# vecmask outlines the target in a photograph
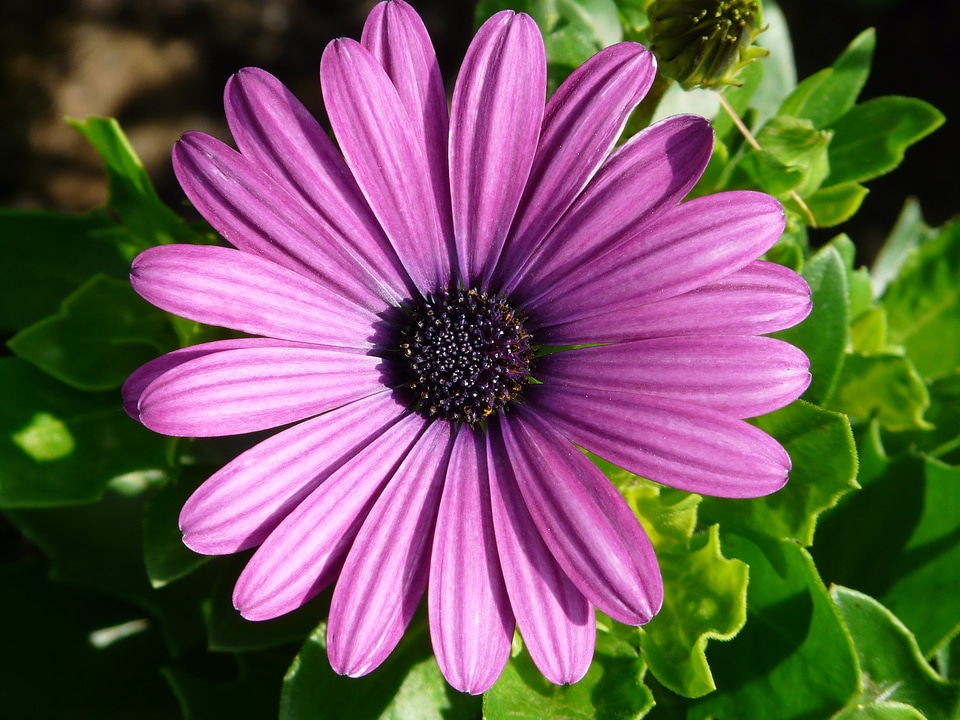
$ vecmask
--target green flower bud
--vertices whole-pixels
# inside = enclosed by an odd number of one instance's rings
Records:
[[[753,45],[754,40],[763,29],[759,27],[762,17],[760,0],[656,0],[647,8],[650,20],[651,48],[660,62],[660,69],[666,76],[676,80],[687,90],[694,87],[713,88],[724,85],[740,85],[735,78],[740,70],[757,58],[768,54],[767,50]]]

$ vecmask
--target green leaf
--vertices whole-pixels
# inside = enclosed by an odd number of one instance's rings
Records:
[[[950,374],[960,366],[960,333],[956,332],[960,324],[960,222],[954,222],[945,226],[936,237],[910,253],[899,274],[887,287],[881,301],[887,313],[891,342],[902,345],[922,376],[932,378]]]
[[[320,619],[328,615],[332,592],[330,588],[295,610],[270,620],[253,622],[243,618],[234,606],[232,599],[233,587],[250,555],[244,555],[217,562],[220,569],[209,603],[208,630],[208,644],[210,649],[219,652],[244,652],[290,645],[299,645],[315,630]]]
[[[920,712],[911,706],[897,702],[871,702],[867,704],[860,702],[855,702],[831,718],[831,720],[927,720]]]
[[[878,306],[869,310],[861,315],[851,326],[851,342],[853,352],[865,355],[878,355],[887,349],[888,341],[888,335],[886,313],[883,307]]]
[[[639,630],[599,617],[597,646],[593,662],[584,678],[573,685],[555,686],[544,678],[526,652],[521,652],[510,659],[499,680],[483,697],[483,715],[486,720],[599,720],[610,718],[629,720],[643,717],[653,705],[653,696],[643,682],[646,667],[633,639]]]
[[[846,357],[836,389],[827,406],[832,409],[847,414],[854,420],[865,421],[875,417],[884,428],[894,431],[917,429],[929,429],[933,427],[924,419],[924,414],[930,403],[929,392],[908,358],[899,355],[883,354],[866,356],[857,354],[851,354]]]
[[[809,555],[792,540],[768,541],[761,546],[740,537],[724,536],[725,554],[743,560],[750,568],[750,584],[748,590],[748,620],[743,630],[731,641],[716,645],[711,652],[711,663],[719,690],[695,702],[687,716],[691,720],[740,720],[746,717],[767,720],[800,720],[804,718],[826,718],[844,706],[858,688],[858,667],[851,642]]]
[[[810,361],[812,381],[803,398],[821,404],[830,397],[842,369],[850,319],[849,314],[849,292],[844,261],[835,247],[827,245],[809,260],[803,269],[802,275],[811,287],[813,304],[812,312],[804,322],[793,328],[777,333],[777,337],[797,346],[806,353]]]
[[[892,613],[871,597],[843,587],[833,587],[831,594],[853,639],[860,665],[862,684],[861,703],[876,700],[900,702],[916,707],[927,720],[946,720],[956,717],[960,702],[960,683],[946,681],[936,675],[923,658],[911,633]]]
[[[891,454],[895,455],[904,452],[917,451],[951,464],[960,464],[960,453],[957,452],[960,447],[960,372],[935,379],[927,388],[930,398],[930,405],[923,416],[933,427],[915,431],[898,433],[894,435],[888,435],[885,440]]]
[[[178,665],[165,668],[163,673],[180,703],[182,717],[186,720],[211,720],[217,718],[267,718],[275,715],[279,697],[279,689],[288,658],[284,653],[267,654],[238,655],[234,663],[230,657],[215,658],[221,663],[212,662],[207,655],[205,669],[209,675],[211,665],[217,666],[220,675],[226,675],[227,679],[214,680],[207,677],[201,677]]]
[[[912,198],[906,201],[894,227],[875,259],[871,272],[874,297],[878,298],[882,296],[886,288],[898,275],[905,264],[920,245],[932,239],[936,234],[923,220],[919,203]]]
[[[832,227],[846,221],[856,214],[869,191],[863,186],[854,182],[847,182],[820,188],[804,198],[804,202],[816,221],[818,227],[825,228]],[[799,214],[803,212],[796,203],[787,198],[784,203]]]
[[[955,590],[960,586],[960,470],[935,461],[908,454],[888,459],[879,443],[879,434],[875,429],[860,436],[861,454],[864,458],[863,490],[853,495],[822,521],[813,552],[825,578],[834,583],[857,588],[877,598],[891,609],[913,631],[924,654],[929,656],[955,635],[960,627],[960,601]]]
[[[116,225],[105,211],[100,210],[81,215],[69,215],[47,212],[0,209],[0,250],[4,258],[3,280],[0,284],[0,332],[11,333],[29,325],[57,311],[61,299],[73,291],[95,274],[104,273],[117,278],[126,278],[129,272],[129,262],[114,245],[103,238],[101,232]]]
[[[161,630],[172,656],[205,647],[206,634],[200,607],[200,597],[208,591],[208,581],[198,572],[189,579],[158,590],[151,587],[143,565],[142,522],[145,493],[129,494],[112,489],[97,503],[83,506],[7,511],[7,515],[16,527],[44,553],[51,563],[51,578],[73,587],[98,592],[137,606]]]
[[[154,245],[178,241],[197,242],[201,238],[183,220],[160,200],[143,166],[116,120],[109,118],[90,117],[85,120],[72,119],[68,121],[98,152],[104,161],[109,183],[109,199],[107,208],[116,214],[121,223],[130,234],[129,238],[138,251]]]
[[[827,150],[833,133],[815,129],[810,121],[792,117],[773,117],[761,130],[757,136],[757,141],[765,151],[791,168],[800,169],[803,175],[803,180],[796,188],[800,194],[806,196],[817,189],[829,172]]]
[[[165,314],[138,296],[128,282],[97,275],[62,302],[60,312],[23,330],[8,342],[10,349],[21,358],[32,363],[56,378],[78,389],[94,391],[118,388],[136,368],[163,353],[178,347],[177,339]]]
[[[664,602],[660,611],[643,630],[641,648],[651,671],[660,683],[674,692],[687,697],[701,697],[716,688],[705,654],[708,639],[728,640],[742,628],[746,620],[746,600],[748,567],[742,562],[725,558],[721,552],[718,525],[712,525],[705,534],[698,535],[688,552],[657,552],[664,584]]]
[[[939,127],[944,121],[943,115],[933,106],[918,99],[895,96],[888,96],[873,99],[855,106],[828,127],[835,132],[829,148],[830,185],[868,180],[889,172],[901,163],[906,149]]]
[[[178,521],[180,511],[185,501],[196,487],[195,483],[186,482],[181,478],[175,478],[165,483],[146,503],[143,524],[144,562],[152,587],[160,588],[189,574],[206,563],[209,558],[195,553],[184,545]]]
[[[44,720],[50,718],[96,718],[100,720],[174,720],[179,717],[174,699],[159,677],[159,667],[168,659],[160,636],[137,608],[97,594],[70,588],[46,580],[43,564],[36,560],[0,565],[0,618],[0,644],[7,660],[0,671],[0,705],[6,717],[22,720]]]
[[[783,489],[765,497],[750,499],[704,498],[701,504],[701,522],[720,522],[722,529],[753,537],[790,538],[806,546],[811,545],[819,515],[836,504],[842,496],[857,487],[857,454],[849,424],[845,417],[798,400],[782,409],[758,419],[755,424],[780,442],[790,455],[793,465],[787,485]]]
[[[120,476],[145,484],[164,478],[167,468],[165,453],[168,440],[152,433],[128,417],[122,410],[117,393],[83,393],[66,386],[18,358],[1,358],[0,363],[0,482],[0,507],[40,507],[92,502],[102,495],[110,481]]]
[[[867,29],[855,38],[831,67],[822,70],[807,78],[788,96],[780,107],[779,114],[809,119],[817,129],[826,127],[853,107],[869,75],[872,58],[876,42],[874,29]]]
[[[325,622],[305,642],[284,679],[280,708],[280,720],[313,720],[354,718],[368,720],[403,720],[407,718],[447,720],[471,720],[479,715],[481,699],[452,691],[442,677],[431,650],[425,614],[421,612],[415,617],[398,646],[376,670],[362,678],[349,678],[337,675],[330,667],[325,648]]]

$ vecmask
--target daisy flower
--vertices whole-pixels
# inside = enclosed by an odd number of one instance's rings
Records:
[[[236,583],[233,602],[244,617],[257,621],[287,614],[335,582],[326,633],[329,660],[337,672],[357,677],[375,669],[394,648],[426,592],[432,642],[440,669],[454,688],[481,693],[494,683],[509,657],[515,628],[541,672],[554,683],[575,683],[590,666],[595,638],[595,608],[621,623],[644,624],[658,612],[664,594],[654,551],[635,514],[583,449],[644,477],[685,491],[737,498],[769,494],[785,484],[791,460],[776,441],[745,420],[791,403],[808,386],[808,360],[797,348],[762,335],[794,325],[810,310],[810,290],[795,272],[758,259],[784,230],[783,210],[773,197],[753,192],[727,192],[683,202],[712,154],[712,133],[705,119],[683,114],[653,125],[616,147],[627,117],[654,81],[656,61],[642,45],[624,42],[601,51],[572,74],[546,104],[545,47],[535,22],[523,13],[499,12],[480,28],[463,61],[449,108],[433,48],[420,17],[402,0],[388,0],[372,9],[360,41],[337,39],[323,53],[319,80],[337,145],[279,80],[259,69],[244,69],[228,81],[225,112],[238,151],[203,133],[187,132],[173,149],[174,168],[188,198],[232,247],[168,245],[146,250],[133,262],[132,284],[145,299],[172,314],[245,333],[245,337],[175,350],[137,370],[123,388],[129,414],[156,432],[177,436],[223,436],[282,428],[217,471],[187,500],[179,520],[188,547],[213,556],[257,548]]]

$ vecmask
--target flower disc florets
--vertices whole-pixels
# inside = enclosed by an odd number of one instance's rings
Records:
[[[529,379],[534,349],[530,337],[523,328],[522,317],[500,297],[472,289],[447,290],[420,300],[412,307],[406,328],[401,331],[400,348],[408,380],[407,385],[416,395],[418,407],[426,415],[472,426],[483,419],[504,409],[516,399]]]

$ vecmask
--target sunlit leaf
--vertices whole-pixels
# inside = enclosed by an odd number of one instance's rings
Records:
[[[884,428],[896,431],[916,429],[928,429],[932,427],[923,416],[930,402],[928,391],[909,358],[899,355],[882,354],[868,355],[851,354],[846,356],[843,368],[835,390],[827,406],[860,421],[865,421],[875,417]]]

